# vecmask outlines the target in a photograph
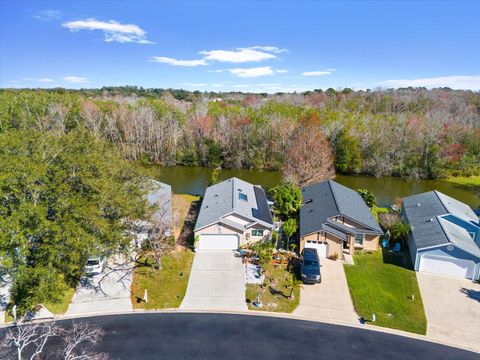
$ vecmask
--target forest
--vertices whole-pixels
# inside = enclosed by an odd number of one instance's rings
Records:
[[[42,90],[26,89],[22,90],[4,89],[0,91],[0,132],[16,130],[31,130],[59,135],[86,128],[94,138],[106,140],[114,145],[124,159],[156,163],[167,166],[178,165],[279,170],[287,166],[289,156],[302,144],[314,143],[315,139],[303,140],[312,130],[328,144],[317,150],[316,157],[332,157],[335,172],[345,174],[362,174],[374,176],[396,176],[414,178],[436,178],[448,176],[468,176],[480,174],[480,92],[458,91],[445,88],[429,90],[422,88],[356,91],[350,89],[270,94],[189,92],[184,90],[146,89],[135,87],[110,87],[99,89],[72,90],[58,89]],[[290,156],[298,162],[299,156]]]

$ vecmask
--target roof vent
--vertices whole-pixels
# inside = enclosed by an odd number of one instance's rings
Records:
[[[417,203],[417,207],[420,207],[422,205],[419,203]]]
[[[434,220],[435,219],[431,218],[427,220],[425,221],[427,222],[433,222]]]

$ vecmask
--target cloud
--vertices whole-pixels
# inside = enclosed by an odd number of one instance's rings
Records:
[[[40,11],[33,15],[34,18],[41,21],[48,22],[56,20],[62,18],[63,14],[61,11],[57,10],[46,9]]]
[[[49,83],[47,82],[52,82],[55,80],[48,78],[41,78],[37,79],[38,82]]]
[[[310,71],[304,72],[300,75],[305,76],[323,76],[330,75],[331,73],[336,71],[336,69],[332,68],[327,68],[329,69],[318,71]]]
[[[205,59],[188,60],[180,60],[172,58],[167,57],[153,56],[149,61],[153,62],[157,62],[169,64],[175,66],[193,67],[198,66],[203,66],[207,65],[207,63]]]
[[[424,87],[428,88],[447,87],[454,89],[473,90],[480,90],[480,75],[457,75],[453,76],[448,76],[424,78],[412,79],[406,79],[388,80],[376,83],[379,85],[387,87],[399,88],[400,87]]]
[[[287,49],[283,49],[273,46],[254,46],[247,48],[250,49],[259,50],[263,51],[270,52],[277,54],[278,53],[286,52],[288,51]]]
[[[244,68],[237,68],[227,69],[231,74],[242,78],[254,78],[264,76],[274,75],[274,71],[271,67],[267,66],[266,67]]]
[[[69,83],[76,84],[84,83],[88,83],[88,79],[84,77],[72,76],[67,76],[63,78],[64,81]]]
[[[146,39],[146,32],[137,25],[133,24],[123,24],[113,20],[106,22],[97,20],[93,18],[67,22],[62,24],[62,26],[71,30],[71,31],[90,30],[99,30],[104,32],[106,42],[132,43],[146,44],[150,44],[154,43]]]
[[[275,71],[278,73],[284,74],[282,73],[287,73],[290,71],[286,69],[277,69]]]
[[[226,62],[234,63],[257,62],[263,61],[271,59],[276,58],[276,55],[263,51],[259,51],[254,49],[246,48],[239,48],[235,50],[217,50],[201,51],[200,54],[204,55],[204,59],[211,61]]]

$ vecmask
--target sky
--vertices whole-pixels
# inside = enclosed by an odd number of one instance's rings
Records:
[[[149,88],[177,88],[206,91],[298,92],[315,89],[340,88],[366,89],[417,86],[480,90],[480,1],[367,1],[306,1],[258,1],[254,2],[214,1],[12,1],[0,0],[0,88],[48,88],[52,87],[81,88],[133,85]]]

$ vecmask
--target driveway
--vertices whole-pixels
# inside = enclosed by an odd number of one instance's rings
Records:
[[[299,306],[292,314],[314,320],[337,321],[359,324],[359,317],[356,313],[351,299],[342,262],[321,258],[321,267],[322,283],[313,285],[302,285]]]
[[[194,259],[185,296],[180,307],[181,309],[196,310],[200,309],[246,311],[248,310],[245,299],[245,271],[241,259],[235,257],[232,251],[201,251],[196,253]]]
[[[130,311],[133,309],[130,297],[130,290],[132,279],[131,269],[122,266],[123,259],[119,257],[115,257],[109,261],[102,274],[82,278],[78,286],[67,311],[65,315],[79,315],[100,312],[113,312]]]
[[[416,274],[424,305],[427,321],[427,336],[433,339],[470,348],[480,352],[480,285],[476,284],[469,280],[453,278],[439,275],[417,272]]]

